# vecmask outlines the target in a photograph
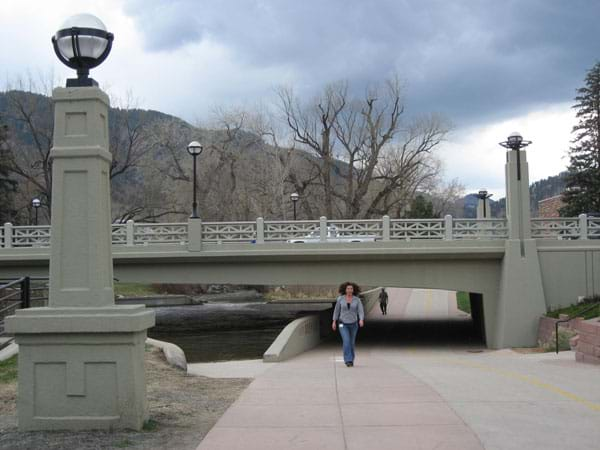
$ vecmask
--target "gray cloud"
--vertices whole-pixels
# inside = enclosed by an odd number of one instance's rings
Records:
[[[241,64],[257,67],[289,67],[294,73],[301,92],[308,93],[330,81],[345,78],[360,90],[365,83],[383,79],[395,70],[406,80],[409,112],[441,111],[460,124],[470,124],[526,111],[539,104],[572,100],[576,87],[580,86],[586,71],[599,58],[597,20],[600,15],[600,3],[592,0],[463,1],[355,0],[259,0],[199,1],[129,0],[126,9],[144,35],[146,48],[151,51],[168,51],[206,39],[222,44],[231,50]],[[283,80],[265,80],[265,84],[277,85]],[[264,87],[248,86],[249,90],[264,91]]]

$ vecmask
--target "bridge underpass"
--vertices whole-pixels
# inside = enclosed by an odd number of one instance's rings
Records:
[[[404,348],[423,347],[427,348],[454,347],[474,349],[485,348],[485,339],[481,332],[484,328],[483,324],[477,321],[483,319],[481,315],[473,317],[457,308],[456,292],[443,290],[399,288],[387,288],[389,297],[387,315],[382,315],[378,304],[368,313],[366,326],[359,332],[359,345],[364,344],[376,347],[387,347]]]

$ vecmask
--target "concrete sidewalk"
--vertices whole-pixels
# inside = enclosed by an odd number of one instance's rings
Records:
[[[197,449],[212,450],[259,449],[263,450],[298,449],[408,449],[449,448],[466,450],[483,448],[476,436],[434,390],[403,369],[364,352],[358,354],[355,367],[346,368],[336,346],[317,349],[287,362],[279,363],[255,379],[238,400],[223,416]]]
[[[202,450],[337,449],[383,450],[390,449],[444,449],[561,450],[566,449],[597,450],[600,439],[600,368],[576,363],[571,353],[521,354],[509,350],[491,351],[466,347],[430,348],[422,347],[362,345],[359,332],[355,367],[347,368],[343,363],[340,345],[324,345],[289,361],[274,364],[256,378],[197,447]],[[390,290],[389,314],[382,317],[377,307],[372,310],[371,321],[396,321],[429,312],[436,316],[442,315],[445,308],[449,317],[457,317],[449,296],[422,291]]]

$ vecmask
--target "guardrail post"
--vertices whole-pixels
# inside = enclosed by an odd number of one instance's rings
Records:
[[[444,236],[444,240],[452,240],[453,238],[453,219],[451,215],[445,215],[444,218],[444,229],[445,233]]]
[[[321,216],[320,219],[320,241],[323,242],[327,242],[327,234],[328,236],[327,229],[327,219],[325,216]]]
[[[264,220],[262,217],[258,217],[256,221],[256,243],[259,244],[264,244]]]
[[[4,248],[12,248],[12,238],[13,232],[12,227],[14,226],[10,223],[5,223],[4,226]]]
[[[585,240],[589,239],[588,238],[588,224],[587,215],[585,214],[580,214],[578,217],[579,219],[580,239]]]
[[[382,219],[383,223],[382,224],[382,237],[383,241],[389,241],[390,239],[390,218],[388,215],[384,215]]]
[[[202,251],[202,223],[201,219],[197,218],[189,218],[188,221],[188,250],[192,252],[198,251]]]
[[[127,220],[126,225],[126,246],[134,246],[134,221],[130,219],[131,220]]]

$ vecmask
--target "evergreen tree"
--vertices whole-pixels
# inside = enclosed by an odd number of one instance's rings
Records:
[[[567,188],[563,196],[566,205],[559,212],[564,216],[575,216],[582,213],[600,213],[600,61],[588,73],[585,80],[585,86],[577,90],[576,103],[573,108],[577,110],[576,117],[580,120],[573,128],[574,138],[569,152],[570,160],[566,184]]]
[[[417,219],[421,219],[436,218],[433,211],[433,205],[431,201],[426,199],[424,195],[418,194],[412,201],[410,207],[410,211],[406,214],[406,218]]]
[[[11,153],[8,144],[8,129],[6,125],[0,124],[0,225],[10,220],[14,215],[14,194],[16,190],[16,182],[10,178],[9,171],[10,157]]]

